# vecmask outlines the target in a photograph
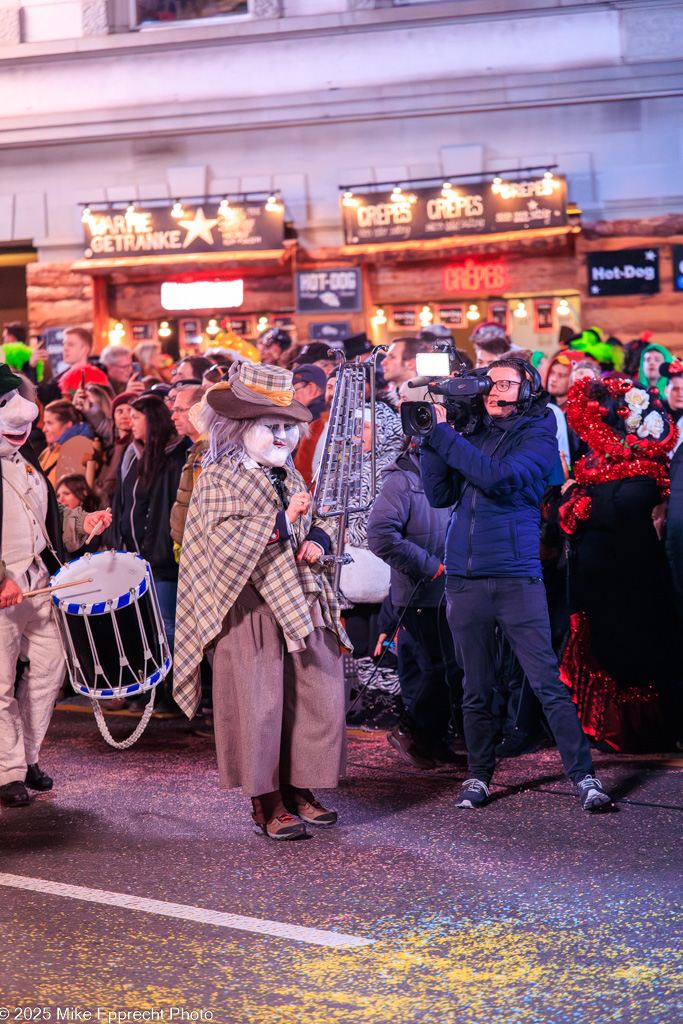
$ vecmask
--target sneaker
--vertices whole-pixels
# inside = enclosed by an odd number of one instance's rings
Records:
[[[330,826],[336,824],[338,817],[337,812],[326,808],[317,800],[310,790],[295,789],[292,787],[288,795],[283,794],[283,800],[286,810],[291,814],[299,818],[304,822],[313,826]]]
[[[403,727],[399,724],[387,734],[387,741],[405,763],[412,767],[423,770],[433,770],[436,766],[435,761],[421,754],[412,735]]]
[[[366,692],[364,705],[348,713],[346,717],[346,723],[349,728],[372,732],[379,731],[388,731],[394,728],[398,723],[402,709],[397,697],[389,693],[381,691]]]
[[[277,816],[266,823],[256,823],[257,830],[260,830],[268,838],[274,840],[289,840],[298,839],[307,835],[306,825],[289,813],[286,812]]]
[[[396,698],[390,694],[380,696],[365,722],[361,725],[361,729],[368,732],[383,731],[388,732],[397,724],[400,719],[402,708],[397,705]]]
[[[582,809],[589,811],[595,810],[602,806],[611,803],[611,798],[604,790],[600,781],[592,775],[588,775],[583,779],[576,783],[577,790],[581,803]]]
[[[466,780],[463,785],[456,801],[456,807],[472,809],[483,807],[488,802],[489,794],[489,789],[487,785],[480,780],[474,778]]]

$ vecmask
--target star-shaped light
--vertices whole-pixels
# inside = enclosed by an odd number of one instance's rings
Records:
[[[536,200],[530,199],[527,204],[529,210],[533,210],[537,209],[539,204]]]
[[[651,249],[645,252],[645,259],[650,261],[654,261],[656,258],[656,252]]]
[[[600,291],[599,286],[595,285],[594,284],[591,288],[591,293],[594,294],[599,294]]]
[[[196,238],[200,238],[209,245],[213,245],[214,243],[211,231],[217,225],[217,219],[209,219],[205,218],[203,208],[199,207],[195,212],[193,220],[181,220],[177,223],[188,231],[182,247],[187,248]]]

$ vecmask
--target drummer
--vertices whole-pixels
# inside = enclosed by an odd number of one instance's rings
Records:
[[[49,593],[27,598],[23,594],[48,587],[50,575],[63,559],[65,550],[75,551],[93,530],[100,534],[112,521],[109,511],[86,513],[82,508],[68,509],[58,504],[54,490],[43,474],[28,437],[39,408],[19,392],[26,384],[4,364],[0,364],[0,803],[7,807],[21,807],[29,803],[28,789],[44,791],[52,788],[53,780],[39,768],[39,752],[64,674],[64,657]],[[18,659],[29,662],[15,687]]]

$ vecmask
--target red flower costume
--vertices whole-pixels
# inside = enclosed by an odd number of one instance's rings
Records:
[[[668,455],[675,445],[677,432],[656,390],[646,389],[630,380],[584,378],[571,387],[567,404],[568,423],[589,446],[589,452],[575,466],[576,485],[571,488],[561,511],[561,526],[570,537],[569,574],[571,633],[561,667],[561,677],[570,689],[586,733],[620,750],[666,749],[670,699],[676,690],[667,646],[669,634],[675,635],[664,553],[651,521],[652,509],[669,496]]]
[[[590,500],[586,486],[633,477],[648,476],[653,478],[659,487],[662,501],[667,499],[669,491],[668,455],[674,449],[678,431],[670,419],[664,420],[662,404],[655,388],[646,392],[628,379],[607,379],[596,382],[593,378],[583,378],[576,382],[570,390],[566,408],[568,423],[590,447],[589,453],[578,461],[574,469],[575,478],[580,486],[572,488],[570,500],[563,506],[561,517],[562,528],[569,534],[574,533],[579,522],[588,520],[590,513]],[[636,389],[651,397],[651,404],[657,406],[667,429],[663,437],[652,441],[630,433],[623,436],[605,422],[611,409],[592,395],[601,391],[615,402],[617,417],[627,420],[629,416],[629,406],[624,397]]]

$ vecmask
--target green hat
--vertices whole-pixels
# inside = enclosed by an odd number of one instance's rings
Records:
[[[7,364],[3,363],[0,366],[0,395],[3,395],[19,388],[23,382],[21,378],[14,374]]]

